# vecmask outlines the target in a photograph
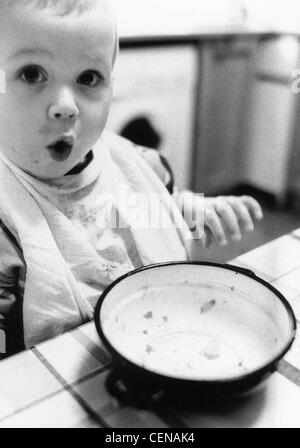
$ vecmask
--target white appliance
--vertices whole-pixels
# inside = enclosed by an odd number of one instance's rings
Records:
[[[196,75],[198,67],[198,53],[196,48],[191,45],[169,45],[165,46],[130,48],[121,50],[116,64],[114,94],[108,122],[107,128],[119,133],[122,129],[133,121],[140,118],[146,118],[161,139],[159,150],[165,155],[172,166],[178,188],[191,188],[191,168],[193,149],[194,114],[196,87]]]
[[[297,37],[291,36],[284,36],[271,39],[260,43],[255,69],[255,77],[250,108],[249,124],[246,142],[245,179],[247,183],[275,196],[279,203],[284,201],[288,182],[289,164],[297,97],[293,91],[293,71],[297,68],[299,45]]]

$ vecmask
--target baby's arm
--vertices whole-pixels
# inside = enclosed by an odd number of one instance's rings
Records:
[[[25,278],[25,266],[21,251],[16,241],[0,220],[0,359],[8,355],[12,354],[24,348],[22,344],[22,316],[20,315],[22,307],[22,300],[16,300],[23,298],[17,287],[20,280],[20,272],[22,272],[21,278]]]
[[[8,353],[7,354],[8,349],[7,342],[8,320],[10,320],[11,315],[10,311],[15,307],[16,297],[9,286],[8,288],[2,281],[1,274],[0,275],[0,360],[5,357]]]
[[[222,246],[227,245],[229,240],[236,241],[241,240],[243,231],[254,231],[254,219],[260,220],[264,217],[261,207],[257,201],[250,196],[236,196],[200,197],[198,199],[196,194],[189,191],[182,191],[184,192],[174,194],[176,201],[183,213],[186,221],[193,232],[195,237],[201,238],[205,247],[208,248],[214,238]],[[200,209],[204,212],[197,215],[204,217],[200,222],[195,222],[196,211]]]
[[[208,248],[214,238],[221,245],[226,245],[228,240],[239,241],[242,236],[242,231],[253,231],[254,227],[253,219],[261,220],[263,216],[262,210],[258,202],[253,198],[249,196],[235,196],[201,197],[190,191],[186,191],[178,192],[174,183],[174,179],[172,170],[168,162],[158,151],[151,149],[135,145],[136,148],[156,173],[175,200],[189,226],[193,231],[194,237],[202,239],[204,247]],[[200,222],[195,222],[195,216],[200,216]]]

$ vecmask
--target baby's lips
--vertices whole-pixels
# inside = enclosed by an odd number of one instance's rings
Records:
[[[74,137],[64,136],[63,137],[58,139],[50,145],[47,146],[47,150],[48,150],[51,157],[51,158],[57,162],[62,162],[66,161],[69,157],[72,151],[74,143]]]
[[[54,146],[58,143],[60,142],[64,142],[70,145],[71,146],[75,145],[74,144],[75,139],[74,136],[71,136],[63,135],[48,145],[47,147],[50,148]]]

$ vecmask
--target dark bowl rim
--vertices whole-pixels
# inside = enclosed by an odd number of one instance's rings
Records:
[[[253,378],[260,376],[267,372],[272,371],[277,364],[284,356],[290,348],[294,341],[297,328],[296,318],[291,306],[285,297],[271,284],[258,276],[252,271],[246,268],[227,263],[222,264],[220,263],[201,261],[172,261],[152,264],[135,269],[119,277],[108,286],[99,297],[94,312],[94,321],[98,335],[106,348],[112,356],[112,359],[122,364],[127,366],[143,376],[148,375],[157,381],[166,383],[170,381],[179,385],[212,385],[223,386],[243,383],[249,381]],[[290,323],[290,335],[286,343],[277,356],[273,358],[266,364],[252,371],[239,376],[221,379],[192,379],[168,376],[157,372],[152,371],[128,359],[114,348],[103,332],[100,320],[100,312],[106,297],[115,286],[127,278],[145,271],[161,267],[175,265],[184,265],[207,266],[229,270],[251,278],[264,286],[275,294],[285,307]]]

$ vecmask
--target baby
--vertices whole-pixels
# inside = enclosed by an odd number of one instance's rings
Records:
[[[251,197],[223,197],[206,199],[202,201],[190,192],[169,194],[164,184],[168,177],[168,172],[156,152],[136,147],[126,140],[105,130],[112,95],[113,79],[113,68],[118,46],[115,22],[108,0],[0,0],[0,69],[5,75],[5,89],[0,98],[0,324],[6,333],[7,353],[19,351],[77,326],[92,319],[94,306],[104,288],[121,275],[135,268],[152,263],[175,260],[188,260],[193,232],[203,239],[204,245],[212,236],[221,244],[227,244],[228,239],[239,240],[243,229],[253,230],[252,215],[260,220],[262,214],[259,204]],[[204,220],[194,218],[196,208],[201,207]],[[149,214],[149,197],[152,201]],[[200,232],[204,225],[207,232]]]

